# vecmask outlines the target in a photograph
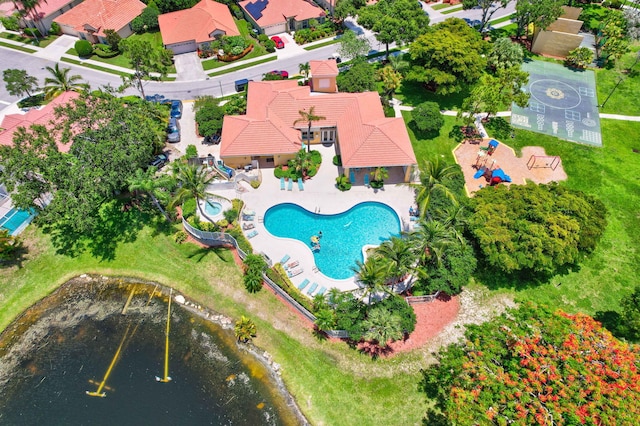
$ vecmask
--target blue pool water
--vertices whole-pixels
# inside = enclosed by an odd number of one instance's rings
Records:
[[[321,247],[319,251],[314,251],[315,262],[320,271],[329,277],[336,279],[344,279],[352,277],[354,273],[350,268],[355,265],[356,260],[363,261],[362,247],[369,244],[378,245],[392,236],[400,233],[401,228],[398,216],[391,208],[384,204],[376,202],[366,202],[357,205],[345,212],[333,215],[316,214],[294,204],[288,203],[280,204],[272,207],[264,214],[264,225],[269,232],[277,237],[292,238],[303,242],[311,249],[313,245],[310,237],[317,236],[322,230],[322,236],[319,241]],[[294,259],[296,253],[289,253]]]
[[[26,222],[28,223],[32,219],[32,215],[30,211],[13,208],[3,216],[0,220],[0,228],[7,229],[12,236]]]
[[[220,203],[213,201],[208,200],[205,204],[205,211],[207,215],[212,216],[218,215],[222,210],[222,206]]]

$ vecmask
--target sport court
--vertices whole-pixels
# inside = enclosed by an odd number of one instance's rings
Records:
[[[515,127],[549,135],[573,142],[595,146],[602,146],[601,132],[594,72],[590,70],[574,71],[560,65],[539,61],[527,61],[522,65],[523,70],[529,73],[529,83],[524,89],[531,94],[528,106],[522,109],[513,103],[512,107],[511,124]]]

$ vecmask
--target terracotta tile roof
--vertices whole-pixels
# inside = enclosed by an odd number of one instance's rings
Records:
[[[13,145],[13,136],[19,127],[29,128],[33,124],[48,126],[51,121],[55,120],[54,109],[59,106],[64,105],[74,99],[78,98],[79,94],[75,92],[64,92],[42,108],[38,109],[32,109],[24,114],[10,114],[5,116],[0,126],[0,145],[4,145],[9,146]],[[58,149],[62,152],[68,152],[70,148],[70,144],[64,144],[58,143]]]
[[[35,8],[40,18],[43,18],[59,10],[74,0],[48,0],[47,2],[41,1]],[[8,16],[14,13],[18,10],[12,2],[0,3],[0,15],[4,16]]]
[[[194,40],[197,44],[213,40],[211,33],[217,30],[223,31],[225,35],[232,36],[241,35],[227,6],[212,0],[202,0],[191,8],[174,12],[163,14],[158,17],[159,24],[163,42],[166,45]]]
[[[265,27],[286,22],[287,18],[294,18],[299,21],[317,18],[326,16],[324,10],[310,1],[300,0],[243,0],[237,4],[246,11],[256,22],[261,27]]]
[[[313,60],[309,61],[310,69],[310,73],[312,77],[336,77],[339,73],[336,60],[334,59],[329,60]]]
[[[53,20],[61,25],[72,26],[75,30],[86,32],[85,26],[89,26],[96,30],[95,35],[104,36],[104,29],[111,29],[118,31],[130,23],[135,17],[139,16],[146,5],[138,0],[86,0]]]
[[[293,81],[267,81],[262,82],[250,82],[248,87],[247,114],[242,116],[225,116],[223,124],[220,152],[221,158],[258,155],[293,154],[301,148],[301,129],[308,127],[305,122],[294,123],[300,116],[299,111],[314,107],[314,114],[326,118],[313,123],[313,128],[336,127],[342,162],[345,167],[365,167],[413,165],[417,162],[403,118],[385,118],[377,92],[312,95],[308,86],[300,87]]]

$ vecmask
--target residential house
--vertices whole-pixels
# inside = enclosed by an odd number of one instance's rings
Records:
[[[233,36],[241,35],[230,12],[228,6],[211,0],[202,0],[192,8],[160,15],[158,19],[164,46],[176,54],[192,52],[201,47],[203,43],[207,43],[224,35]]]
[[[269,36],[286,32],[290,32],[309,27],[309,21],[314,19],[321,23],[325,20],[326,14],[324,10],[310,0],[245,0],[238,3],[247,19],[256,28],[263,33]]]
[[[21,26],[31,28],[37,28],[41,34],[48,34],[52,23],[55,18],[70,10],[74,7],[82,2],[82,0],[49,0],[40,2],[35,6],[34,15],[22,18]],[[13,2],[0,3],[0,15],[5,16],[10,16],[18,12],[18,4]]]
[[[351,170],[370,169],[384,167],[405,182],[411,181],[416,159],[403,118],[385,118],[379,94],[375,92],[353,93],[312,93],[309,86],[299,86],[295,80],[275,81],[249,82],[247,96],[247,111],[245,115],[224,117],[220,150],[220,157],[228,167],[240,168],[256,162],[262,167],[273,167],[287,164],[305,144],[334,144],[336,152],[341,158],[343,173],[348,177]],[[313,106],[315,115],[326,118],[312,122],[311,134],[308,134],[308,122],[301,120],[300,110],[309,111]],[[331,81],[328,87],[335,87],[335,81]],[[321,63],[316,69],[324,69]],[[331,69],[332,64],[324,64]]]
[[[130,24],[133,19],[140,15],[146,5],[139,0],[86,0],[69,11],[54,19],[60,26],[63,33],[84,39],[94,43],[106,43],[105,30],[110,29],[115,31],[123,38],[130,36],[133,32]]]
[[[77,92],[69,91],[61,94],[42,107],[29,109],[26,113],[6,114],[0,125],[0,145],[12,146],[13,142],[13,136],[19,127],[28,128],[35,124],[46,126],[55,121],[55,108],[65,105],[80,96]],[[70,144],[64,144],[58,143],[58,149],[62,152],[68,152],[70,148]]]

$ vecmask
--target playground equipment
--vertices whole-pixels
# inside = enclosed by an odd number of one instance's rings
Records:
[[[530,171],[533,168],[550,168],[554,171],[560,163],[560,156],[547,156],[531,155],[527,163],[527,167]]]

